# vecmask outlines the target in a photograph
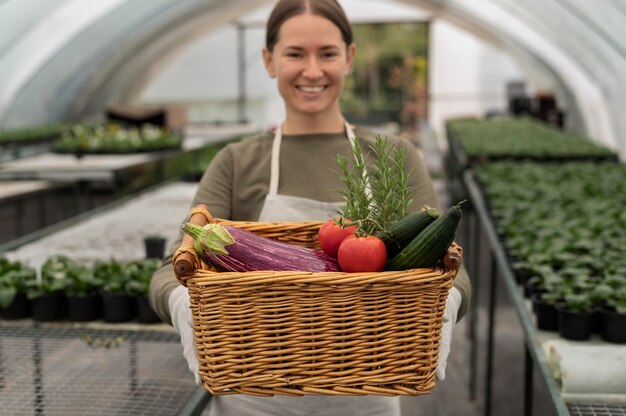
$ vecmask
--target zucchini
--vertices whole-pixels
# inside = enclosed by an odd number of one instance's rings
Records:
[[[417,211],[409,214],[390,225],[386,231],[381,231],[375,234],[385,243],[387,253],[387,257],[391,259],[396,255],[404,248],[420,233],[440,215],[439,210],[425,205],[423,210]]]
[[[462,214],[461,205],[465,200],[451,207],[442,215],[437,218],[430,224],[419,234],[398,254],[389,261],[386,268],[388,270],[403,270],[415,268],[419,268],[434,267],[444,256],[454,240]]]
[[[281,271],[336,272],[341,270],[336,259],[320,250],[295,245],[258,235],[252,232],[233,226],[224,226],[217,224],[208,224],[203,227],[189,223],[183,223],[183,230],[195,240],[194,248],[198,254],[206,263],[215,267],[220,272],[242,272],[262,270]]]

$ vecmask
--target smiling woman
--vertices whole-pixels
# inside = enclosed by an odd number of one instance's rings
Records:
[[[339,97],[342,91],[346,77],[349,73],[354,59],[356,49],[352,41],[351,31],[344,35],[339,26],[323,16],[312,14],[301,14],[289,18],[283,22],[269,22],[280,26],[280,30],[268,30],[267,46],[263,51],[264,62],[270,77],[277,79],[278,89],[285,103],[286,117],[283,126],[283,133],[292,134],[325,132],[339,132],[343,130],[344,122],[339,106]]]
[[[271,77],[277,79],[279,91],[284,100],[286,109],[286,118],[282,129],[286,133],[299,133],[307,130],[311,127],[341,131],[343,127],[343,118],[339,109],[338,99],[343,87],[345,78],[351,68],[355,52],[354,44],[347,45],[343,42],[339,28],[326,19],[318,16],[305,14],[293,17],[284,23],[279,33],[278,40],[271,51],[267,47],[263,52],[266,67]],[[320,119],[327,120],[322,126],[316,122]]]
[[[276,83],[285,107],[285,119],[275,131],[264,132],[226,146],[212,160],[199,184],[192,206],[205,205],[215,218],[240,222],[266,222],[325,221],[336,216],[344,202],[338,192],[343,186],[337,163],[338,155],[348,158],[350,168],[354,156],[353,149],[362,149],[364,166],[375,173],[376,158],[373,150],[377,132],[347,123],[340,107],[339,99],[353,64],[357,49],[352,40],[352,29],[340,4],[335,0],[280,0],[276,4],[268,20],[265,45],[262,52],[267,73]],[[286,385],[280,394],[273,397],[259,397],[247,394],[215,395],[211,400],[209,415],[328,415],[397,416],[401,413],[399,397],[376,396],[376,392],[363,396],[319,395],[326,387],[322,383],[303,397],[291,396],[295,390]],[[188,292],[176,279],[171,259],[178,256],[183,238],[180,234],[167,260],[152,278],[150,297],[153,307],[165,322],[171,322],[180,335],[185,357],[197,383],[203,378],[210,377],[198,361]],[[388,135],[386,143],[392,155],[394,149],[403,151],[407,187],[416,192],[408,210],[417,211],[425,205],[439,207],[434,189],[418,149],[409,142],[398,137]],[[452,327],[466,312],[471,291],[467,275],[460,272],[448,297],[447,319],[441,330],[441,346],[436,373],[438,379],[443,380]],[[274,380],[284,373],[286,364],[282,363],[281,368],[269,376],[280,390],[283,382]],[[248,376],[260,380],[266,377],[255,368]],[[323,369],[311,368],[306,375],[315,378]],[[373,377],[380,378],[379,370],[372,370]],[[350,394],[359,391],[346,387]],[[274,354],[263,350],[261,354]]]

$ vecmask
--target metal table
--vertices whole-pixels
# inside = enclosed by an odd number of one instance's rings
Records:
[[[209,137],[186,137],[181,148],[158,151],[126,154],[89,154],[78,157],[72,154],[44,153],[28,158],[6,162],[0,168],[0,181],[35,180],[64,181],[78,184],[83,193],[91,193],[103,190],[118,195],[128,194],[169,179],[179,177],[214,153],[216,148],[235,137],[217,135]]]
[[[4,415],[172,415],[176,414],[199,415],[210,397],[196,386],[184,360],[178,335],[171,327],[160,324],[154,325],[39,323],[31,321],[0,321],[0,407]]]
[[[592,405],[572,404],[568,406],[572,416],[626,416],[626,408],[617,406],[603,405]]]
[[[565,402],[556,381],[553,377],[542,346],[542,338],[536,326],[532,312],[523,296],[523,292],[518,286],[503,247],[499,240],[495,227],[490,217],[480,188],[476,182],[472,170],[466,170],[463,174],[463,183],[471,201],[472,209],[471,216],[473,225],[471,233],[465,237],[474,236],[466,254],[471,266],[479,263],[480,241],[477,237],[479,228],[485,233],[490,254],[489,281],[487,352],[485,367],[486,380],[485,384],[485,415],[491,415],[491,403],[493,364],[493,353],[497,283],[502,282],[513,305],[524,333],[525,345],[524,370],[524,415],[531,415],[533,404],[532,388],[533,370],[537,368],[546,387],[555,415],[562,416],[574,415],[591,416],[620,416],[626,414],[626,405],[585,405]],[[473,314],[471,317],[470,328],[476,328],[477,315]],[[476,381],[472,378],[470,382],[470,394]],[[470,337],[472,345],[476,343],[475,337]],[[462,231],[467,233],[470,227],[466,226]],[[473,345],[470,352],[475,350],[477,346]],[[475,368],[471,377],[476,376]],[[470,273],[474,270],[470,266]]]
[[[78,190],[74,183],[38,180],[34,181],[25,180],[23,181],[0,181],[0,244],[7,242],[48,226],[77,214],[78,208]]]

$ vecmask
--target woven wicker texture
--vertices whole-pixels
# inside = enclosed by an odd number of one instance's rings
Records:
[[[439,339],[446,298],[456,272],[439,269],[416,269],[398,272],[364,273],[327,273],[262,271],[241,273],[217,273],[198,268],[185,282],[189,290],[201,377],[205,388],[212,394],[296,395],[311,394],[346,395],[425,395],[433,389],[439,349]],[[315,246],[320,223],[271,223],[218,221],[224,225],[233,225],[265,236],[299,244]]]

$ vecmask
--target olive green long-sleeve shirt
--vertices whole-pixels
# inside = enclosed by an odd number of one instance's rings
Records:
[[[207,205],[213,217],[242,221],[257,221],[269,188],[271,150],[274,133],[266,132],[248,138],[240,142],[229,144],[218,153],[208,167],[200,182],[190,208],[201,203]],[[352,150],[344,133],[328,134],[283,135],[280,156],[280,176],[278,193],[329,202],[343,201],[340,191],[343,187],[336,155],[343,154],[352,160]],[[408,141],[388,135],[388,144],[404,147],[405,168],[409,175],[409,185],[415,193],[410,210],[418,210],[424,205],[440,208],[431,181],[420,154],[416,147]],[[180,245],[183,232],[170,248],[168,257],[153,277],[150,289],[150,302],[157,313],[166,323],[171,323],[168,302],[169,295],[178,284],[174,274],[171,256]],[[466,313],[471,295],[471,286],[466,272],[462,268],[453,285],[462,293],[462,303],[458,315],[459,319]],[[368,165],[374,161],[370,154],[365,153],[377,134],[369,130],[357,127],[354,132],[361,141]]]

